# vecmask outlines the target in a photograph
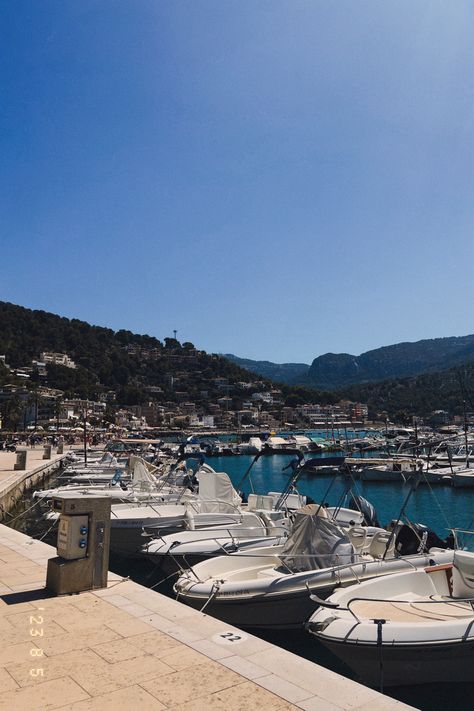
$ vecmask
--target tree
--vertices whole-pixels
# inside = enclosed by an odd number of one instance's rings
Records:
[[[24,402],[18,395],[14,395],[6,401],[3,406],[4,424],[5,428],[8,429],[16,430],[24,415]]]

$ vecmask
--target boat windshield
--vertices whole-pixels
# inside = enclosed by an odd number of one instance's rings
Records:
[[[471,552],[474,552],[474,530],[462,529],[452,529],[454,537],[455,549],[463,550]]]

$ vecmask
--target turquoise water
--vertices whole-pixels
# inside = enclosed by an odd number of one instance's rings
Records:
[[[440,537],[445,538],[449,527],[468,528],[474,526],[474,489],[456,489],[450,486],[440,486],[430,487],[423,484],[412,494],[407,509],[407,515],[412,522],[423,523],[434,530]],[[395,482],[381,483],[356,481],[355,490],[371,502],[376,508],[379,520],[384,524],[397,517],[409,488]],[[255,464],[250,472],[255,493],[264,493],[268,491],[281,491],[288,480],[288,472],[281,471],[295,455],[262,456]],[[298,489],[301,494],[308,495],[317,502],[321,501],[335,476],[313,473],[303,473],[299,480]],[[233,482],[237,483],[252,461],[253,456],[240,456],[238,457],[214,457],[208,460],[213,469],[227,472]],[[343,478],[336,478],[328,497],[329,504],[336,504],[344,489]],[[251,490],[248,480],[243,488],[247,494]],[[314,454],[307,457],[313,458]]]

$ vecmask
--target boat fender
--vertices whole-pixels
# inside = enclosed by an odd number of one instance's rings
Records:
[[[195,530],[195,523],[194,516],[188,508],[185,513],[185,525],[186,529],[191,531]]]

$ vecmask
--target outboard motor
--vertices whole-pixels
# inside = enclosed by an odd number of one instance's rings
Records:
[[[429,549],[435,547],[445,549],[449,547],[448,542],[440,539],[436,533],[422,524],[414,524],[411,526],[403,524],[400,528],[396,536],[396,541],[395,546],[396,550],[399,555],[410,555],[420,553],[427,553]]]
[[[375,508],[368,500],[359,495],[352,494],[348,506],[350,508],[360,511],[364,518],[364,522],[366,526],[372,526],[380,528],[380,525]]]

